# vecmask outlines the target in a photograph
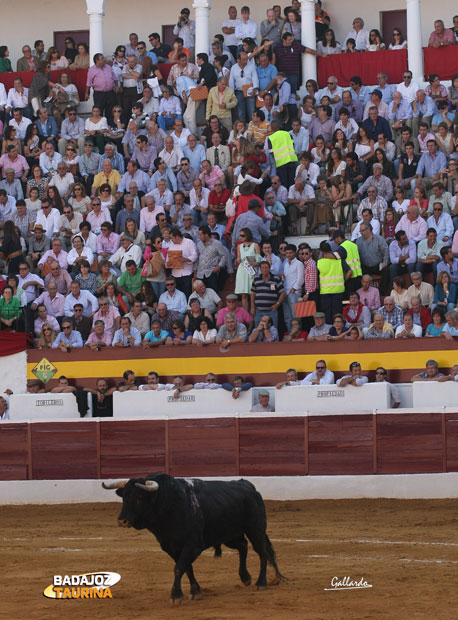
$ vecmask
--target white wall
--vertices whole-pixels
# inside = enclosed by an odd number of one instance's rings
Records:
[[[26,351],[25,351],[8,356],[4,356],[0,357],[0,395],[3,395],[6,389],[10,389],[15,393],[24,393],[26,390],[26,377],[27,355]]]
[[[181,394],[177,401],[173,397],[173,391],[114,392],[113,408],[115,418],[135,417],[154,417],[213,416],[232,415],[249,413],[254,401],[254,390],[242,392],[238,400],[234,400],[230,392],[221,389],[215,390],[197,390],[193,389]],[[270,403],[275,406],[276,414],[304,414],[308,412],[314,414],[322,413],[329,414],[362,413],[372,412],[374,409],[383,410],[390,408],[389,395],[389,387],[387,383],[372,383],[361,387],[348,386],[342,389],[335,385],[329,386],[308,386],[286,387],[280,390],[270,389],[271,396]]]
[[[244,477],[254,484],[265,500],[339,499],[376,498],[419,499],[442,499],[458,497],[458,473],[435,474],[330,476]],[[36,481],[0,481],[0,505],[50,504],[116,502],[122,501],[114,491],[102,490],[101,480],[38,480]],[[217,478],[225,481],[232,478]]]
[[[40,38],[44,40],[47,48],[53,44],[53,31],[90,29],[85,0],[75,0],[71,2],[58,2],[54,0],[42,0],[35,2],[28,0],[18,4],[17,0],[3,0],[0,4],[0,43],[8,45],[14,70],[24,42],[32,45],[35,39]],[[155,31],[161,33],[161,24],[174,24],[181,9],[187,4],[176,0],[164,4],[154,0],[137,0],[132,8],[122,0],[107,0],[104,27],[105,53],[110,55],[117,45],[128,41],[128,34],[133,31],[137,32],[140,38],[146,40],[149,33]],[[338,39],[342,41],[351,26],[352,18],[357,15],[361,16],[365,21],[367,28],[380,27],[379,9],[393,10],[406,8],[404,0],[385,0],[374,9],[375,2],[330,0],[323,0],[324,9],[331,15],[331,25],[334,29]],[[451,25],[453,15],[457,13],[456,1],[444,0],[438,6],[433,2],[422,0],[422,30],[423,44],[426,45],[435,19],[442,18],[446,26]],[[221,23],[227,16],[227,8],[229,4],[214,0],[210,12],[209,37],[221,31]],[[251,17],[259,24],[265,17],[265,11],[274,4],[265,0],[247,3],[251,8]],[[234,2],[239,11],[244,2]]]

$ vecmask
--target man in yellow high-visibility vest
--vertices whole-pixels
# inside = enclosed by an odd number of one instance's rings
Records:
[[[321,310],[325,313],[326,319],[326,323],[333,324],[334,315],[342,312],[342,302],[345,289],[345,283],[352,275],[352,271],[347,263],[337,252],[333,253],[327,240],[320,243],[321,258],[317,261],[317,268],[319,272],[320,296]]]
[[[294,149],[294,144],[289,132],[280,129],[280,124],[276,121],[271,122],[271,134],[268,139],[268,148],[274,160],[276,168],[276,174],[280,177],[282,185],[287,188],[294,184],[296,168],[298,164],[298,159]]]

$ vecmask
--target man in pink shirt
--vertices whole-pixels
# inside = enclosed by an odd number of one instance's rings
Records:
[[[7,146],[7,153],[6,153],[0,157],[0,167],[3,172],[3,176],[5,176],[5,170],[11,167],[14,171],[15,178],[21,179],[25,183],[27,179],[27,174],[30,168],[24,156],[18,154],[16,145],[11,144]]]
[[[420,216],[418,207],[414,205],[408,206],[405,214],[401,218],[396,226],[395,231],[403,230],[406,234],[409,240],[415,241],[416,243],[426,238],[427,225],[425,220]]]
[[[115,104],[115,93],[119,92],[117,81],[117,77],[111,66],[106,63],[104,55],[100,53],[93,56],[94,65],[89,68],[87,76],[86,89],[86,94],[85,99],[87,100],[89,97],[90,88],[93,88],[93,93],[94,105],[99,107],[103,115],[107,117],[111,117],[111,111]]]
[[[362,275],[361,281],[362,287],[357,291],[360,296],[360,302],[365,305],[371,310],[375,310],[379,308],[381,304],[379,291],[375,286],[371,286],[372,278],[369,274]]]
[[[157,223],[156,220],[156,216],[160,213],[164,213],[164,207],[160,205],[156,206],[154,196],[146,196],[145,199],[145,207],[142,208],[140,212],[140,219],[139,230],[144,233],[150,233],[151,231]]]
[[[95,326],[96,321],[101,320],[104,324],[104,332],[108,338],[113,339],[114,333],[120,326],[120,313],[114,305],[110,304],[107,298],[102,297],[99,301],[99,308],[93,316],[93,326]]]
[[[432,32],[429,39],[428,46],[437,48],[452,45],[456,45],[455,36],[452,30],[444,27],[444,22],[441,20],[436,20],[434,23],[434,32]]]
[[[120,235],[113,232],[113,226],[111,221],[104,221],[101,226],[101,234],[97,235],[97,253],[100,259],[104,259],[108,260],[118,249],[120,245]]]
[[[244,308],[238,305],[238,296],[235,294],[229,294],[226,298],[226,302],[227,306],[219,310],[217,314],[216,325],[218,327],[223,326],[225,317],[228,312],[235,313],[238,323],[244,323],[249,332],[253,326],[253,319],[252,315],[247,312]]]
[[[67,259],[67,252],[62,249],[62,243],[60,239],[52,239],[51,249],[45,252],[38,263],[38,269],[43,270],[46,263],[49,263],[49,265],[44,274],[50,273],[50,265],[57,261],[62,269],[66,270],[68,266]]]

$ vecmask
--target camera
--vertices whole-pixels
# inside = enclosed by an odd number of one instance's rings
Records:
[[[135,121],[140,130],[146,127],[146,122],[150,120],[150,116],[146,114],[144,115],[140,115],[132,114],[131,117],[132,120]]]

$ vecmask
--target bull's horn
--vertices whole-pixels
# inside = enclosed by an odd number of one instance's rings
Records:
[[[128,481],[128,479],[122,479],[118,480],[113,480],[105,482],[102,482],[102,487],[107,490],[123,488],[125,487]]]
[[[145,484],[139,483],[135,483],[135,486],[139,488],[148,492],[154,492],[158,490],[159,486],[157,482],[151,480],[147,480]]]

